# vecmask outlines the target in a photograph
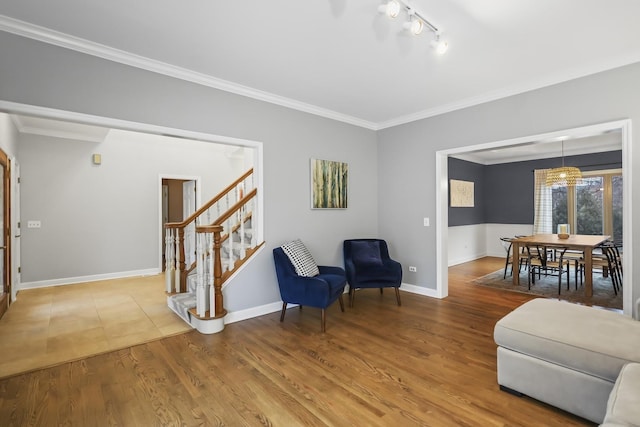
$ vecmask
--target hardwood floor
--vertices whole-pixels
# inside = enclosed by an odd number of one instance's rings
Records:
[[[296,426],[300,425],[361,426],[575,426],[592,424],[532,399],[516,397],[500,391],[496,382],[496,348],[492,337],[495,321],[531,297],[468,284],[469,279],[500,269],[503,259],[491,258],[450,268],[450,297],[440,300],[403,292],[401,308],[396,305],[393,291],[360,290],[354,306],[341,313],[337,303],[328,310],[327,333],[320,333],[320,310],[290,308],[283,323],[279,323],[279,312],[228,325],[222,333],[206,336],[194,331],[0,380],[0,422],[3,426],[42,425],[108,425],[141,426],[159,425]]]

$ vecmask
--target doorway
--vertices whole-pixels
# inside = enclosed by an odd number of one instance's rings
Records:
[[[161,268],[164,272],[166,268],[165,245],[165,223],[179,223],[190,217],[197,209],[200,205],[198,188],[198,178],[192,177],[168,177],[161,177],[161,213],[162,217],[161,226]],[[185,233],[185,255],[190,258],[192,251],[195,258],[195,233]],[[194,262],[195,259],[187,259],[186,262]]]
[[[449,155],[528,144],[532,141],[545,141],[566,139],[568,134],[570,138],[578,138],[583,136],[612,131],[620,131],[622,139],[623,200],[632,200],[631,159],[631,122],[629,119],[536,135],[445,150],[436,152],[436,245],[437,249],[436,270],[436,297],[443,298],[448,295],[448,241],[447,237],[448,227],[448,168],[447,163]],[[625,257],[623,261],[625,273],[623,280],[623,311],[625,315],[632,315],[633,309],[632,282],[632,270],[628,260],[634,258],[631,254],[632,224],[631,203],[624,203],[623,210],[623,239],[625,243]]]
[[[11,201],[10,180],[10,165],[8,157],[4,151],[0,149],[0,174],[2,177],[2,184],[0,187],[0,228],[1,232],[0,239],[0,280],[2,280],[2,287],[0,297],[0,318],[3,316],[11,302],[11,237],[10,233],[11,229],[11,224],[10,205]]]

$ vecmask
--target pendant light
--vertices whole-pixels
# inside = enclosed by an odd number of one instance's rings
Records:
[[[548,170],[546,176],[546,186],[575,186],[582,183],[582,174],[579,168],[575,167],[565,166],[564,161],[564,140],[561,142],[562,146],[562,166],[558,168],[553,168]]]

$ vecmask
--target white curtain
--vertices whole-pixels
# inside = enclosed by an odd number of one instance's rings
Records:
[[[535,189],[534,196],[534,223],[533,234],[549,234],[553,233],[552,226],[552,188],[546,185],[546,176],[548,169],[539,169],[534,171],[535,181],[534,185]]]

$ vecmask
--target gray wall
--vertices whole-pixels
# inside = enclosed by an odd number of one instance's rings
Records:
[[[405,279],[418,286],[436,289],[436,227],[423,227],[422,217],[431,217],[435,223],[436,199],[435,153],[440,150],[505,140],[624,119],[640,120],[640,63],[624,67],[518,95],[395,127],[378,131],[379,185],[379,235],[388,238],[396,249],[398,258],[418,267],[418,273]],[[633,250],[637,251],[640,244],[640,216],[631,219],[633,226]],[[632,150],[629,160],[632,167],[640,164],[640,150]],[[640,188],[640,175],[633,172],[632,181],[633,188]],[[636,281],[633,287],[633,299],[640,297],[640,282]],[[640,199],[630,200],[634,212],[638,212]],[[633,129],[632,140],[638,141],[638,126]],[[640,266],[635,266],[633,275],[640,274]]]
[[[22,283],[106,274],[132,272],[159,268],[159,238],[161,230],[159,212],[160,176],[192,176],[200,178],[202,201],[209,200],[245,171],[243,161],[231,161],[225,154],[225,146],[214,144],[115,130],[111,130],[103,142],[82,141],[26,134],[19,136],[18,155],[21,165],[21,214],[23,224],[32,219],[41,221],[43,227],[38,229],[22,228],[22,248],[21,268]],[[91,159],[93,152],[102,154],[102,165],[94,165]]]
[[[488,223],[497,224],[533,224],[534,200],[534,185],[533,170],[557,167],[562,165],[560,158],[551,158],[491,165],[482,165],[449,157],[448,162],[448,173],[450,179],[459,179],[475,182],[475,206],[471,208],[453,208],[449,206],[448,226],[455,226]],[[622,167],[622,151],[614,151],[565,157],[565,165],[578,167],[585,171],[603,169],[614,169]]]
[[[266,249],[237,276],[232,286],[225,288],[225,305],[228,310],[235,311],[280,301],[271,252],[272,248],[298,236],[305,241],[319,264],[342,265],[342,240],[351,237],[377,235],[377,157],[375,132],[354,126],[163,76],[5,33],[0,32],[0,100],[53,108],[105,117],[252,140],[262,142],[264,149],[264,208]],[[350,167],[349,188],[349,208],[345,210],[310,210],[309,161],[311,157],[348,162]],[[85,245],[83,239],[68,244]]]
[[[94,115],[260,141],[264,144],[265,222],[267,249],[242,272],[233,288],[227,291],[227,308],[233,311],[279,300],[270,249],[293,237],[305,239],[319,263],[341,264],[341,240],[347,237],[374,235],[387,239],[394,257],[404,264],[418,266],[418,273],[405,274],[405,282],[432,289],[436,288],[436,196],[435,153],[440,150],[504,140],[628,118],[640,120],[640,63],[461,110],[375,132],[125,66],[5,33],[0,34],[0,100],[86,113]],[[313,211],[309,209],[309,157],[344,161],[350,164],[350,208],[343,211]],[[634,219],[633,250],[640,244],[640,219]],[[629,160],[632,167],[640,164],[640,151],[634,149]],[[639,280],[634,286],[632,299],[640,297]],[[633,174],[633,186],[640,189],[640,175]],[[423,217],[431,217],[431,227],[423,227]],[[640,201],[632,200],[634,211],[638,212]],[[633,139],[639,139],[635,129]]]

